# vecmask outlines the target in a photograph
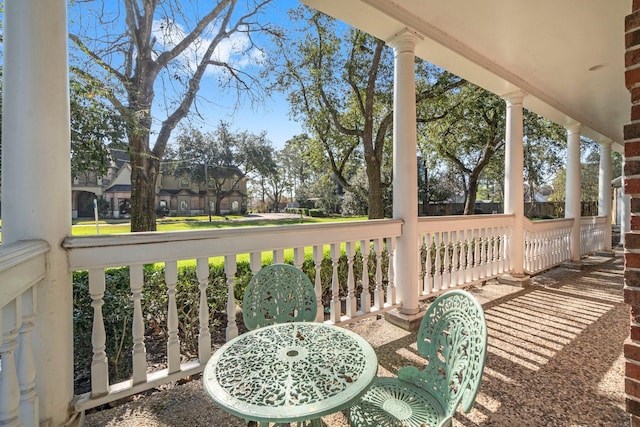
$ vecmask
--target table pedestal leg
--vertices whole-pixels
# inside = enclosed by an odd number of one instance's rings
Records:
[[[291,423],[274,423],[271,427],[322,427],[322,422],[320,418],[309,420]],[[260,422],[251,421],[246,425],[250,426],[265,427],[270,427],[270,423],[262,421]]]

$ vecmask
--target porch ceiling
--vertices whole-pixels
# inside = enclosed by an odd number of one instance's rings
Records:
[[[384,40],[388,40],[407,26],[425,38],[416,47],[416,55],[499,95],[505,95],[520,88],[529,94],[524,101],[524,107],[565,126],[577,122],[582,124],[582,134],[598,141],[610,139],[614,142],[613,150],[622,151],[623,125],[629,122],[630,97],[624,83],[624,17],[631,12],[631,0],[547,0],[525,1],[501,0],[427,0],[301,0],[306,4]]]

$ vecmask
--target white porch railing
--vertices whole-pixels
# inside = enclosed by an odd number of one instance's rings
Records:
[[[418,230],[422,256],[419,277],[423,286],[422,297],[427,297],[453,287],[484,281],[498,276],[511,270],[511,261],[509,248],[514,219],[513,215],[424,217],[419,219]]]
[[[36,302],[36,286],[45,276],[45,256],[49,249],[45,241],[24,241],[0,246],[0,426],[35,426],[39,425],[38,406],[38,397],[36,391],[36,367],[32,344],[32,335],[36,320],[35,316]]]
[[[605,227],[611,225],[607,224],[606,217],[602,216],[595,216],[591,217],[582,217],[581,220],[580,234],[581,250],[581,256],[583,256],[597,252],[605,249],[604,241],[605,233]]]
[[[266,251],[272,254],[273,262],[284,262],[286,250],[288,256],[292,256],[294,265],[300,268],[303,264],[305,249],[312,254],[315,267],[315,284],[319,305],[322,304],[321,264],[325,256],[325,248],[329,247],[332,269],[330,304],[318,307],[319,320],[337,323],[343,323],[365,315],[396,307],[393,279],[383,283],[383,250],[395,247],[395,239],[400,236],[402,220],[377,220],[356,222],[268,227],[256,227],[188,232],[144,233],[122,235],[67,238],[63,245],[67,249],[71,271],[88,270],[89,288],[93,311],[91,382],[91,392],[78,397],[75,409],[82,411],[169,382],[200,372],[211,355],[211,340],[207,294],[210,258],[219,257],[223,258],[227,292],[227,316],[226,335],[228,339],[238,334],[234,290],[237,256],[248,253],[252,272],[257,272],[262,267],[262,254]],[[133,317],[130,322],[133,340],[133,372],[130,380],[114,384],[109,383],[108,363],[105,350],[107,344],[102,310],[105,292],[105,269],[114,267],[129,267],[130,291],[133,302]],[[143,265],[163,262],[167,294],[167,319],[168,339],[166,345],[167,369],[148,373],[144,332],[146,315],[141,308],[145,289]],[[176,296],[176,284],[178,280],[178,261],[195,259],[200,296],[199,312],[198,359],[181,363]],[[369,272],[367,264],[363,262],[362,277],[355,277],[353,266],[357,250],[367,259],[374,259],[374,271]],[[341,253],[347,255],[347,283],[339,283],[338,267]],[[375,276],[372,299],[368,290],[365,286],[361,295],[356,295],[356,282],[369,283],[370,275]]]
[[[570,239],[573,219],[565,219],[543,220],[533,222],[525,218],[525,238],[524,271],[529,274],[537,273],[551,268],[571,259],[570,246]]]
[[[210,317],[207,294],[212,288],[209,282],[209,268],[212,257],[223,263],[226,281],[221,284],[227,297],[225,332],[227,339],[237,335],[235,286],[238,256],[248,259],[252,274],[261,269],[264,252],[276,263],[290,258],[297,267],[302,267],[307,251],[307,272],[311,261],[319,304],[319,320],[339,324],[396,307],[393,261],[396,240],[401,234],[402,220],[377,220],[359,222],[243,228],[186,232],[155,233],[67,238],[62,245],[67,250],[70,271],[88,271],[88,295],[93,313],[92,327],[91,391],[76,397],[75,408],[81,411],[201,372],[211,353]],[[33,425],[37,419],[36,370],[30,343],[35,320],[36,286],[45,274],[45,258],[48,248],[44,241],[0,245],[0,421],[0,425]],[[487,280],[511,271],[514,215],[468,216],[419,218],[416,248],[421,254],[419,272],[421,297],[432,296],[447,289]],[[108,269],[127,267],[129,280],[126,293],[132,299],[133,313],[125,322],[133,341],[131,356],[132,374],[130,380],[111,384],[106,353],[107,338],[103,314]],[[569,259],[569,241],[572,219],[531,222],[525,219],[525,272],[536,273]],[[148,313],[143,312],[145,294],[152,290],[145,281],[143,265],[158,264],[163,266],[162,284],[166,289],[166,308],[162,308],[166,321],[166,368],[152,373],[148,365],[145,332]],[[197,359],[183,362],[178,331],[178,262],[195,260],[197,280],[193,287],[200,303],[196,303]],[[583,251],[591,252],[603,247],[604,218],[582,219]],[[331,272],[321,277],[322,262]],[[359,266],[361,257],[370,261]]]

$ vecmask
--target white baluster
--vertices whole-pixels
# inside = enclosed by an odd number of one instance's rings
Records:
[[[237,311],[234,291],[235,277],[237,270],[236,255],[226,255],[225,258],[224,268],[225,272],[228,298],[227,303],[227,318],[226,337],[227,341],[238,336],[238,329],[236,319],[236,315]],[[209,353],[207,359],[209,358],[211,349],[210,333],[208,334],[209,340],[209,344],[207,348]],[[202,363],[207,361],[204,359],[200,359]]]
[[[502,237],[500,234],[499,228],[492,228],[493,238],[493,246],[492,244],[493,252],[493,261],[492,275],[498,275],[500,272],[500,267],[499,269],[501,255],[502,243],[503,245]]]
[[[553,263],[554,258],[555,244],[554,234],[553,230],[552,230],[544,234],[545,255],[543,268],[545,269],[550,267]]]
[[[294,266],[299,269],[302,270],[304,261],[304,247],[297,247],[295,248],[294,249]]]
[[[550,267],[554,261],[555,243],[555,239],[554,230],[551,230],[543,234],[544,256],[543,268],[545,269]]]
[[[443,259],[442,285],[441,289],[447,289],[451,286],[450,267],[451,269],[450,260],[450,241],[449,243],[450,236],[450,232],[447,231],[442,233]]]
[[[473,267],[471,270],[471,281],[474,282],[478,280],[478,276],[480,272],[480,247],[482,246],[482,242],[480,240],[480,230],[476,228],[473,231],[473,243],[472,247],[473,253]]]
[[[510,261],[507,257],[509,253],[507,249],[509,242],[507,236],[507,231],[505,227],[499,227],[497,235],[498,235],[498,242],[497,249],[498,253],[497,266],[497,274],[501,274],[507,269],[511,270],[510,265]]]
[[[478,267],[478,279],[484,279],[486,275],[487,271],[487,244],[485,230],[483,227],[480,231],[480,257]]]
[[[514,268],[514,260],[512,256],[513,249],[514,245],[512,238],[512,229],[508,227],[504,227],[504,235],[503,237],[505,242],[504,249],[502,255],[504,258],[503,272],[511,272]],[[521,245],[521,241],[516,244]]]
[[[501,253],[503,242],[499,227],[498,229],[493,229],[493,246],[492,244],[493,252],[493,260],[494,260],[493,264],[492,275],[496,275],[500,273],[500,269],[499,267],[501,260]]]
[[[388,237],[386,240],[387,244],[388,260],[388,282],[386,300],[386,305],[392,305],[396,303],[396,297],[395,274],[394,270],[395,246],[395,237]]]
[[[558,230],[555,234],[555,243],[554,260],[554,264],[558,264],[562,262],[563,260],[562,252],[563,248],[563,245],[562,230]]]
[[[335,323],[339,322],[342,316],[341,309],[341,304],[339,298],[339,282],[338,267],[340,255],[340,243],[331,243],[332,274],[332,294],[330,308],[330,320]]]
[[[36,296],[35,287],[31,287],[22,294],[22,306],[23,318],[19,333],[19,345],[17,353],[17,366],[18,378],[20,386],[20,403],[19,418],[23,425],[28,426],[35,426],[39,424],[38,396],[36,390],[36,369],[32,343],[32,334],[35,320],[36,300]]]
[[[178,327],[179,325],[176,298],[176,289],[178,278],[176,261],[169,261],[165,263],[165,282],[167,286],[168,305],[167,326],[168,331],[167,350],[167,356],[168,372],[172,373],[180,371],[180,342],[178,334]]]
[[[478,239],[473,234],[478,232],[475,230],[469,229],[467,232],[467,247],[466,264],[465,279],[465,283],[469,283],[473,280],[474,260],[474,252],[475,248],[478,244]],[[477,263],[477,257],[475,261]]]
[[[91,368],[91,397],[94,398],[108,394],[108,362],[106,354],[106,336],[102,311],[102,307],[104,303],[105,281],[104,270],[98,269],[91,269],[89,272],[89,293],[92,300],[93,313],[92,340],[93,354]]]
[[[543,245],[542,241],[544,238],[544,233],[541,237],[539,234],[534,234],[530,236],[531,240],[529,241],[527,251],[529,253],[524,255],[528,257],[527,263],[529,266],[531,271],[537,271],[541,268],[543,263],[540,259],[540,250],[545,250],[541,246]]]
[[[317,303],[317,307],[316,322],[324,322],[324,307],[322,301],[322,289],[321,272],[321,268],[322,262],[324,258],[324,251],[322,245],[315,245],[313,248],[313,255],[315,271],[315,288]]]
[[[146,382],[147,378],[146,371],[146,349],[144,341],[144,319],[142,311],[142,292],[144,281],[143,265],[132,265],[130,268],[130,285],[134,307],[133,316],[132,329],[133,347],[132,351],[133,367],[133,384],[138,384]]]
[[[432,258],[433,254],[431,233],[426,233],[424,237],[425,255],[424,273],[423,286],[423,295],[428,295],[432,293],[433,289],[433,274],[432,276],[433,263]]]
[[[460,259],[459,255],[460,247],[460,242],[459,237],[462,233],[458,231],[454,231],[452,234],[452,247],[453,251],[452,258],[452,266],[451,270],[452,278],[451,282],[452,286],[456,286],[460,284]]]
[[[486,231],[487,235],[486,240],[487,249],[486,253],[487,259],[486,263],[487,271],[485,277],[491,277],[494,273],[495,251],[496,240],[493,234],[493,228],[487,228]]]
[[[381,239],[376,239],[374,242],[374,249],[376,256],[376,270],[375,275],[376,285],[374,293],[374,307],[378,309],[383,309],[384,293],[382,282],[383,277],[382,272],[382,260],[383,244]]]
[[[531,240],[528,245],[528,254],[524,254],[529,257],[528,262],[531,271],[538,271],[538,267],[540,269],[539,256],[540,239],[538,233],[537,235],[532,236]]]
[[[196,276],[198,281],[199,295],[199,321],[198,344],[198,358],[200,363],[203,364],[207,362],[211,354],[211,337],[209,325],[210,321],[207,289],[209,284],[209,271],[208,258],[197,258],[196,263]],[[232,319],[235,324],[235,304],[232,304],[233,308],[233,313],[227,312],[229,323]],[[225,256],[225,274],[227,261]],[[227,323],[227,340],[229,326]],[[227,310],[229,310],[229,304],[227,304]],[[233,295],[231,299],[233,302]]]
[[[361,281],[362,285],[361,302],[361,309],[362,313],[366,313],[370,312],[371,304],[371,295],[369,291],[369,278],[368,265],[370,249],[370,244],[369,240],[362,240],[360,243],[360,249],[362,257],[362,272]]]
[[[459,252],[458,265],[459,269],[458,280],[458,284],[461,285],[465,283],[466,279],[466,251],[467,245],[466,234],[466,230],[462,230],[457,234],[459,234],[458,247]]]
[[[275,264],[284,263],[284,251],[283,249],[279,249],[277,250],[273,250],[273,263]]]
[[[531,235],[532,234],[525,230],[524,235],[524,267],[525,271],[531,271],[531,263],[529,259],[530,255],[530,251],[529,249],[531,245]]]
[[[440,240],[441,234],[439,231],[438,233],[434,233],[434,240],[435,262],[435,268],[433,281],[434,283],[433,287],[433,291],[438,291],[442,289],[442,248]]]
[[[353,266],[354,262],[355,252],[355,242],[346,242],[346,252],[348,269],[347,286],[346,309],[346,315],[349,317],[355,317],[357,309],[357,298],[355,292],[355,278]]]
[[[528,255],[529,259],[527,261],[529,265],[529,271],[537,271],[537,262],[536,257],[537,239],[538,241],[537,234],[531,233],[531,240],[528,242],[527,247]]]
[[[262,267],[262,259],[261,252],[251,252],[250,255],[250,267],[252,274],[252,276],[257,274],[261,269]]]
[[[18,380],[17,369],[15,359],[15,351],[18,345],[17,339],[19,326],[18,321],[19,311],[21,303],[19,296],[17,299],[0,308],[0,359],[1,363],[0,378],[0,425],[5,426],[17,427],[22,425],[18,418],[20,397],[20,390]]]

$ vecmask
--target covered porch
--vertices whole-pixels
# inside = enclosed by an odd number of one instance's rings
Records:
[[[621,296],[623,260],[620,253],[615,256],[597,256],[585,258],[582,270],[559,268],[532,277],[532,287],[524,288],[492,283],[471,287],[471,292],[482,302],[489,325],[489,352],[481,390],[473,410],[468,414],[458,413],[453,426],[487,426],[527,425],[546,426],[577,425],[603,425],[618,426],[628,424],[629,417],[624,408],[624,361],[622,345],[627,336],[628,310]],[[86,418],[85,427],[117,426],[128,427],[141,425],[159,427],[176,425],[203,426],[219,425],[243,427],[245,423],[215,406],[202,388],[202,379],[197,375],[192,382],[166,389],[160,388],[145,397],[123,403],[113,408],[89,413]],[[381,319],[369,318],[345,326],[363,335],[374,347],[379,358],[379,375],[395,375],[399,367],[413,363],[420,363],[415,349],[416,336]],[[329,427],[344,427],[348,425],[343,413],[323,417],[323,424]]]
[[[624,16],[632,11],[630,2],[595,1],[586,8],[581,1],[564,2],[562,8],[551,2],[513,8],[508,1],[497,1],[482,10],[499,19],[509,16],[552,16],[565,18],[568,35],[588,25],[591,45],[579,37],[532,37],[559,23],[540,21],[526,32],[512,21],[504,33],[491,31],[509,20],[474,19],[479,7],[464,8],[452,3],[430,10],[417,8],[420,2],[353,1],[345,8],[341,1],[307,1],[310,5],[388,41],[396,52],[394,143],[394,198],[392,219],[353,223],[86,237],[70,237],[71,202],[65,1],[8,0],[5,4],[3,92],[2,181],[12,185],[3,187],[3,243],[0,249],[0,425],[72,425],[80,423],[86,410],[201,373],[212,350],[212,334],[218,330],[209,323],[210,259],[222,260],[225,280],[217,285],[226,297],[226,322],[220,328],[227,340],[237,335],[235,288],[239,256],[248,257],[252,273],[260,270],[263,252],[269,252],[274,263],[290,258],[295,266],[304,267],[306,251],[314,276],[321,320],[342,325],[384,314],[407,327],[419,317],[424,300],[453,287],[475,286],[498,278],[545,305],[557,300],[570,301],[570,293],[520,289],[535,274],[565,263],[581,268],[584,256],[600,252],[611,254],[611,150],[622,151],[622,127],[629,119],[628,93],[624,87]],[[503,96],[507,105],[505,214],[476,217],[419,218],[417,214],[415,108],[412,69],[416,54]],[[567,127],[567,199],[565,219],[531,222],[524,216],[522,165],[522,110],[526,107]],[[126,381],[110,384],[104,312],[107,270],[127,267],[134,313],[127,321],[133,337],[132,376]],[[74,392],[72,272],[87,270],[92,314],[91,391]],[[162,264],[167,303],[164,310],[167,328],[165,362],[159,370],[149,367],[145,333],[149,314],[144,311],[144,294],[150,290],[145,282],[144,265]],[[195,260],[200,303],[192,326],[198,331],[197,358],[183,358],[179,337],[177,291],[179,262]],[[602,144],[599,216],[580,218],[579,136],[583,134]],[[611,297],[598,293],[594,314],[621,295],[617,287]],[[524,357],[530,368],[541,364],[544,354]],[[331,278],[321,277],[324,259],[330,266]],[[510,380],[494,370],[508,394]],[[577,299],[574,304],[584,308],[591,302]],[[519,302],[507,308],[515,313],[522,308]],[[626,216],[623,233],[634,223]],[[606,342],[623,345],[608,334]],[[491,408],[491,400],[476,405]],[[522,62],[524,52],[534,60]],[[347,270],[341,282],[339,269]]]

